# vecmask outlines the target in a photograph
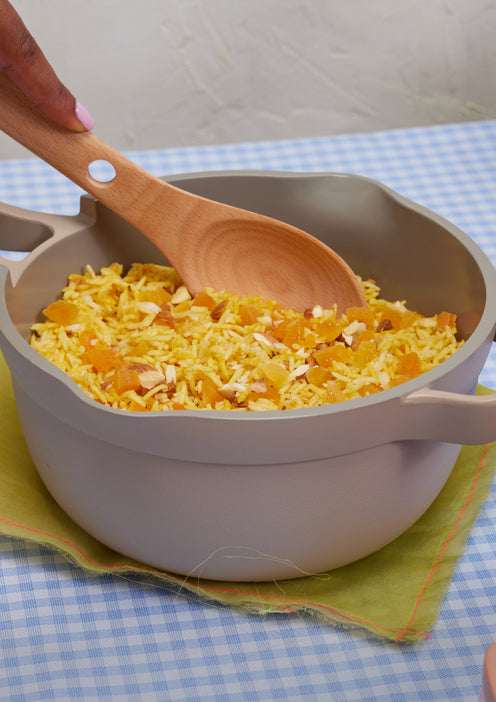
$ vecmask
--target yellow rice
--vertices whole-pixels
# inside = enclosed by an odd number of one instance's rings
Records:
[[[442,313],[429,318],[407,310],[404,301],[381,300],[379,287],[373,280],[361,281],[370,311],[353,309],[338,318],[335,309],[323,309],[317,305],[303,314],[283,309],[273,301],[208,290],[193,300],[172,268],[151,264],[134,264],[125,275],[120,264],[115,263],[96,273],[89,265],[83,274],[71,274],[62,293],[62,308],[52,305],[46,309],[47,321],[33,325],[31,343],[35,349],[69,375],[93,400],[115,408],[139,411],[182,409],[216,409],[234,411],[280,410],[316,406],[364,396],[392,387],[432,368],[452,355],[462,344],[456,337],[455,316]]]

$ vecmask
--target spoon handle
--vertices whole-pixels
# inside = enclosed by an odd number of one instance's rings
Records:
[[[0,70],[0,128],[66,176],[139,230],[165,255],[191,293],[196,293],[208,286],[220,290],[226,289],[242,295],[253,294],[276,300],[285,306],[303,310],[316,304],[329,307],[336,303],[338,310],[366,304],[362,288],[349,266],[333,251],[316,238],[290,225],[250,212],[208,200],[171,186],[138,166],[110,147],[90,132],[79,133],[60,127],[40,113]],[[116,171],[112,180],[103,182],[92,177],[88,167],[97,160],[108,161]]]
[[[159,243],[162,249],[166,248],[169,259],[173,261],[178,244],[173,225],[180,225],[195,203],[191,195],[160,180],[125,157],[90,132],[75,132],[60,126],[48,119],[21,92],[0,69],[0,129],[66,176],[76,184],[133,225],[155,243]],[[112,180],[105,182],[95,179],[90,173],[89,168],[92,163],[101,160],[109,162],[116,171]],[[164,227],[164,213],[171,212]],[[159,234],[155,242],[155,233]]]

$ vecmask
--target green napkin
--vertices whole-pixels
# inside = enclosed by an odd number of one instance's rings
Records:
[[[496,443],[483,446],[464,447],[447,483],[431,507],[409,530],[383,549],[352,564],[318,575],[276,582],[232,583],[184,578],[171,573],[161,572],[116,553],[91,537],[73,522],[54,501],[39,478],[26,447],[15,408],[8,369],[0,355],[0,532],[8,536],[32,541],[57,550],[84,569],[96,573],[141,573],[177,586],[179,592],[193,592],[205,599],[264,615],[272,612],[311,613],[328,623],[365,629],[379,637],[395,641],[419,641],[431,636],[443,597],[448,587],[457,561],[463,553],[468,536],[481,507],[490,492],[496,464]],[[490,392],[480,387],[479,392]]]

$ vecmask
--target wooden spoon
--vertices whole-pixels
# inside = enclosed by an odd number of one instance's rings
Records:
[[[193,195],[160,180],[120,154],[90,132],[77,133],[61,127],[47,119],[22,94],[4,73],[0,71],[0,129],[44,160],[134,226],[155,244],[176,270],[189,291],[194,294],[209,286],[217,290],[225,289],[241,295],[252,294],[275,300],[284,306],[302,311],[317,304],[327,308],[336,303],[340,313],[348,307],[366,305],[363,291],[355,275],[341,257],[317,239],[294,227],[270,218]],[[88,168],[97,160],[108,161],[115,170],[115,176],[108,183],[93,178]]]

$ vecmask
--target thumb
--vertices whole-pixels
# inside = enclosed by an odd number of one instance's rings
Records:
[[[91,130],[94,125],[92,118],[86,109],[78,103],[71,93],[59,79],[38,45],[25,26],[19,15],[7,0],[0,0],[0,67],[26,96],[47,116],[60,125],[75,131]]]

